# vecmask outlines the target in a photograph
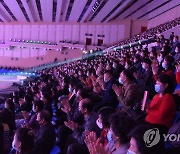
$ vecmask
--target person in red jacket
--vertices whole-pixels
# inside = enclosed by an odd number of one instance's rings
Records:
[[[153,71],[153,77],[156,82],[158,75],[159,74],[166,74],[170,76],[173,81],[175,80],[175,77],[174,72],[172,67],[173,61],[173,57],[171,56],[166,56],[163,61],[162,63],[162,67],[163,69],[161,73],[161,70],[158,74],[158,68],[157,71]]]
[[[179,85],[180,83],[180,59],[178,63],[177,61],[176,70],[176,80]]]
[[[174,93],[174,94],[178,94],[180,97],[180,59],[178,63],[177,61],[176,70],[176,80],[177,84],[178,84]]]
[[[176,107],[172,94],[174,90],[171,79],[167,74],[163,74],[159,76],[156,82],[155,89],[155,90],[158,94],[155,95],[151,103],[145,120],[149,123],[158,126],[156,125],[161,126],[164,128],[170,128],[170,126],[171,126],[176,113]]]

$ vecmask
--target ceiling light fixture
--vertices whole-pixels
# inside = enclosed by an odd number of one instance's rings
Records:
[[[100,4],[100,0],[96,0],[96,1],[92,7],[92,11],[95,12],[99,6]]]

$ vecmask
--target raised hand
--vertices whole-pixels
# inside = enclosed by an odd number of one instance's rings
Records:
[[[65,125],[72,130],[76,129],[78,126],[78,124],[77,123],[72,121],[67,121],[69,122],[64,122]]]
[[[179,72],[180,72],[180,61],[178,61],[176,67],[176,71]]]
[[[24,111],[21,112],[24,118],[25,119],[26,119],[30,118],[29,113],[30,112]]]
[[[100,143],[100,139],[94,140],[95,141],[91,140],[91,137],[90,136],[86,136],[85,142],[87,146],[90,153],[91,154],[108,154],[108,151],[105,150],[103,145],[104,144]]]
[[[113,84],[112,88],[118,97],[120,94],[122,94],[122,88],[120,87],[115,84]]]

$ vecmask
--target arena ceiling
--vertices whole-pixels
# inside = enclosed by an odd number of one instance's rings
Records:
[[[0,22],[11,22],[15,21],[20,22],[40,22],[38,21],[47,22],[53,22],[58,23],[66,21],[67,22],[107,22],[118,19],[136,19],[149,20],[154,18],[180,5],[180,0],[0,0]]]

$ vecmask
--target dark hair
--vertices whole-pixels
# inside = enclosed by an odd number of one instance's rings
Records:
[[[114,63],[119,64],[119,61],[117,60],[113,60]]]
[[[152,49],[151,53],[152,53],[154,57],[157,57],[157,53],[155,47],[152,47]]]
[[[92,69],[88,68],[86,72],[87,73],[88,71],[91,75],[92,72]]]
[[[179,43],[176,47],[180,50],[180,45]]]
[[[24,99],[25,99],[26,102],[31,103],[32,101],[32,96],[30,95],[25,95]]]
[[[110,116],[112,114],[116,112],[114,108],[110,107],[104,107],[102,108],[98,111],[99,116],[100,115],[101,115],[101,119],[102,121],[103,127],[107,128],[111,127],[110,126],[108,119]]]
[[[129,79],[127,80],[134,81],[135,79],[133,75],[132,71],[131,71],[127,69],[126,71],[126,69],[121,72]]]
[[[39,100],[37,101],[33,101],[34,106],[37,106],[38,107],[38,111],[44,110],[43,109],[44,104],[43,101]]]
[[[149,58],[145,58],[141,61],[149,65],[150,67],[152,63],[150,59]]]
[[[138,61],[141,59],[139,54],[136,54],[135,57]]]
[[[164,35],[161,35],[162,38],[164,38]]]
[[[50,101],[51,99],[50,93],[49,95],[46,91],[46,93],[42,93],[43,97],[46,99],[48,100],[46,101]]]
[[[130,66],[132,66],[132,61],[128,60],[125,62]]]
[[[111,76],[113,75],[113,72],[111,70],[107,70],[103,73],[106,74],[107,74]]]
[[[26,128],[19,128],[16,132],[17,139],[21,142],[21,152],[23,153],[28,151],[32,149],[34,141],[33,135],[30,134],[28,129]]]
[[[51,122],[51,117],[52,119],[51,113],[50,115],[49,111],[45,110],[43,110],[39,112],[40,118],[41,119],[43,119],[47,122]]]
[[[176,36],[174,36],[178,41],[179,39],[178,35],[177,34]]]
[[[83,109],[87,109],[89,112],[93,110],[93,106],[92,101],[88,98],[81,100],[83,101],[82,106]]]
[[[14,104],[11,98],[8,98],[4,101],[7,103],[8,107],[8,109],[14,113]]]
[[[163,46],[164,50],[164,51],[166,54],[166,56],[169,52],[170,54],[171,48],[171,47],[165,44],[165,46]]]
[[[69,83],[70,86],[71,84],[71,87],[75,88],[75,87],[77,83],[77,81],[72,79],[71,79]]]
[[[164,95],[168,93],[172,94],[173,93],[175,89],[175,85],[174,85],[172,80],[169,75],[165,74],[162,74],[158,76],[157,81],[158,81],[164,84],[168,84],[168,86],[165,90],[163,94]]]
[[[173,68],[172,67],[172,66],[174,59],[172,56],[166,56],[165,58],[164,56],[164,59],[167,63],[168,70],[169,69]]]
[[[89,92],[87,88],[82,88],[84,89],[79,89],[79,94],[82,98],[83,99],[88,97],[88,94]]]
[[[75,85],[75,91],[77,92],[79,90],[83,89],[83,85],[79,83]]]
[[[160,55],[161,54],[163,58],[164,60],[164,58],[166,55],[167,54],[163,51],[162,51],[158,54]]]
[[[96,72],[93,68],[91,74],[93,74],[95,77],[96,73]]]
[[[147,147],[145,144],[143,137],[145,132],[153,127],[149,125],[139,125],[137,126],[130,132],[128,136],[134,139],[135,139],[136,144],[139,152],[141,153],[139,154],[153,154],[151,153],[155,154],[155,150],[158,153],[159,150],[161,150],[160,146],[159,148],[160,144],[158,144],[152,147]]]
[[[130,140],[130,138],[128,136],[129,132],[130,132],[134,125],[134,121],[127,115],[125,113],[119,112],[120,113],[115,113],[110,116],[109,120],[110,126],[113,132],[116,136],[120,137],[120,143],[125,144],[129,142]]]

